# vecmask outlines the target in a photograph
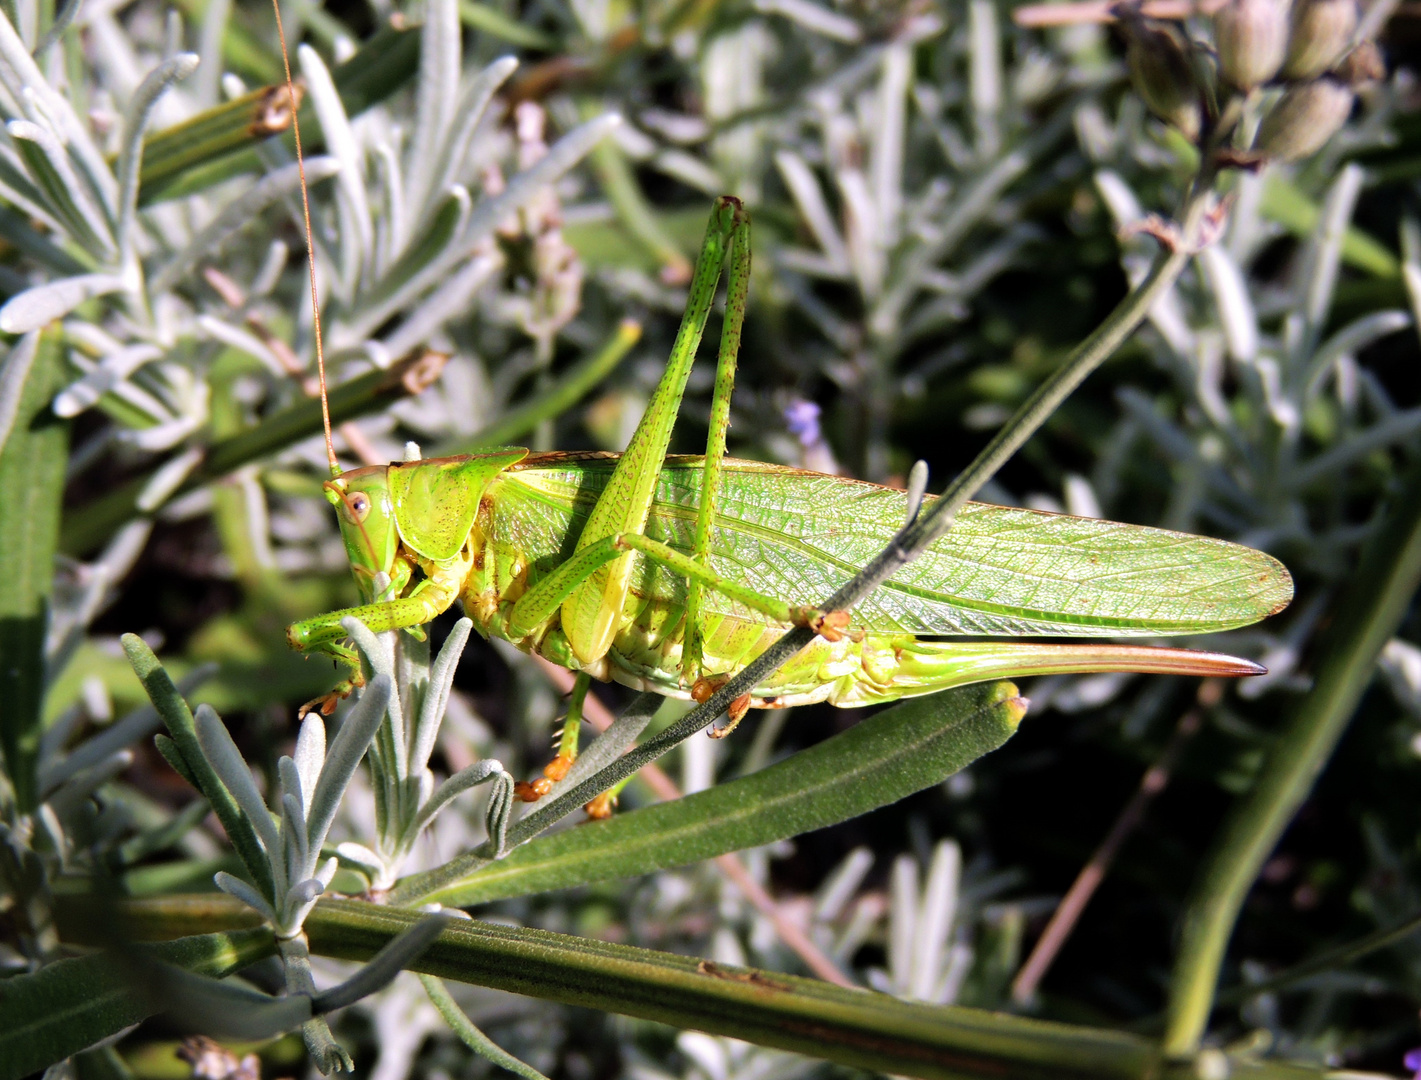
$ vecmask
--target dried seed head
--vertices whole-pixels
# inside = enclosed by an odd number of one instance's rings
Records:
[[[1301,81],[1315,78],[1330,69],[1347,49],[1358,24],[1359,14],[1357,0],[1299,0],[1293,11],[1291,34],[1286,61],[1282,70],[1283,76],[1290,80]]]
[[[1175,126],[1191,141],[1197,140],[1201,126],[1200,98],[1189,43],[1174,27],[1164,24],[1155,24],[1137,16],[1125,16],[1121,24],[1127,38],[1127,64],[1133,85],[1151,111],[1161,119]]]
[[[1265,157],[1285,161],[1298,161],[1313,155],[1344,125],[1350,114],[1356,96],[1350,86],[1330,75],[1290,88],[1261,122],[1255,144],[1255,150]]]
[[[1279,71],[1287,54],[1289,33],[1289,0],[1231,0],[1214,15],[1215,40],[1221,75],[1231,86],[1247,91],[1272,79]]]

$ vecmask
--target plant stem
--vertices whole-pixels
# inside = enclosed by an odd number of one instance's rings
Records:
[[[818,980],[720,965],[682,956],[522,927],[459,920],[451,922],[410,967],[426,974],[723,1035],[878,1072],[924,1077],[1038,1080],[1179,1080],[1198,1075],[1193,1065],[1164,1065],[1151,1041],[1121,1032],[1018,1018],[975,1009],[901,1001],[886,995],[833,986]],[[322,899],[304,922],[313,953],[363,961],[422,918],[421,913],[359,901]],[[249,925],[253,914],[229,897],[192,896],[121,901],[120,915],[127,929],[139,938]],[[1321,1080],[1325,1071],[1213,1052],[1213,1074],[1244,1080]],[[87,926],[77,907],[63,922],[80,935]]]
[[[1194,1054],[1206,1029],[1224,956],[1242,905],[1258,873],[1325,766],[1374,673],[1377,656],[1404,617],[1421,577],[1421,465],[1419,461],[1407,472],[1384,523],[1363,552],[1352,580],[1339,590],[1330,627],[1319,640],[1313,690],[1297,706],[1277,737],[1263,770],[1252,790],[1235,804],[1201,873],[1186,911],[1171,985],[1164,1049],[1171,1057]]]

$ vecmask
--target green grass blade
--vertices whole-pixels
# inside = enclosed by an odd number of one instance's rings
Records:
[[[111,952],[58,961],[34,973],[0,981],[0,1080],[18,1080],[83,1050],[156,1012],[159,1005],[137,985],[134,960]],[[142,948],[147,959],[171,963],[187,971],[214,978],[224,977],[276,951],[270,931],[254,929],[205,934]]]
[[[23,814],[35,809],[38,799],[36,776],[45,685],[44,649],[68,446],[68,424],[53,415],[48,405],[66,380],[57,330],[42,332],[8,435],[0,449],[0,659],[0,743],[18,807]]]
[[[914,699],[862,721],[854,727],[757,773],[689,796],[534,840],[502,859],[466,875],[454,876],[467,857],[397,885],[392,897],[403,903],[435,901],[452,907],[650,872],[770,843],[869,812],[936,783],[1004,743],[1014,733],[1026,706],[1011,683],[1000,682]]]

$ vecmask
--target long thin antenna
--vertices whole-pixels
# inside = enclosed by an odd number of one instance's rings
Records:
[[[331,422],[329,410],[315,260],[314,244],[308,193],[298,116],[299,110],[280,9],[280,0],[273,0],[273,7],[280,42],[290,107],[300,183],[314,327],[314,339],[318,369],[318,377],[325,442],[332,479],[341,476],[341,471],[333,447]]]

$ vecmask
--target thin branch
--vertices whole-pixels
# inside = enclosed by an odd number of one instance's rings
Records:
[[[1070,935],[1097,888],[1104,879],[1124,843],[1140,825],[1151,802],[1168,785],[1173,769],[1184,749],[1201,727],[1202,715],[1198,708],[1192,708],[1180,718],[1173,734],[1158,758],[1144,773],[1136,790],[1119,814],[1105,838],[1079,873],[1058,906],[1012,985],[1012,999],[1019,1004],[1026,1004],[1034,998],[1040,982]],[[1216,704],[1223,692],[1217,680],[1206,680],[1200,686],[1198,701],[1201,706]]]

